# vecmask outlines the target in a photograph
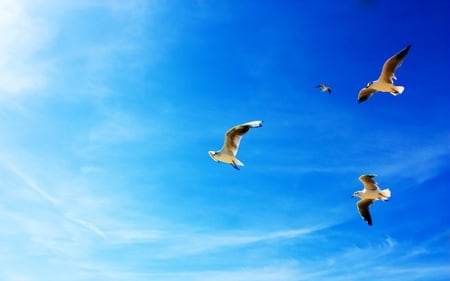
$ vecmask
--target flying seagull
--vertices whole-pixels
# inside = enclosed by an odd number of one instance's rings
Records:
[[[238,125],[228,130],[225,135],[225,139],[223,147],[218,151],[210,151],[208,152],[214,161],[218,162],[222,162],[231,164],[233,168],[239,170],[238,166],[244,166],[244,164],[236,158],[236,156],[242,136],[248,132],[252,128],[261,127],[263,121],[252,121],[244,124]]]
[[[395,72],[405,58],[409,51],[412,45],[408,45],[408,46],[398,53],[388,59],[384,64],[380,75],[378,80],[373,81],[369,82],[365,88],[361,89],[358,95],[358,102],[360,103],[365,101],[378,91],[382,92],[386,92],[390,93],[395,96],[402,93],[404,90],[404,86],[396,86],[393,84],[393,80],[396,80]]]
[[[372,220],[371,215],[369,211],[369,206],[376,200],[388,201],[391,195],[391,193],[389,189],[380,190],[377,184],[373,179],[376,175],[365,174],[367,175],[360,175],[359,180],[364,184],[364,189],[360,191],[356,191],[351,198],[356,197],[362,198],[357,203],[357,207],[359,212],[361,216],[368,224],[370,227],[372,224]]]
[[[327,91],[330,95],[331,93],[331,88],[327,86],[324,84],[319,84],[315,87],[320,88],[321,88],[322,92],[323,92]]]

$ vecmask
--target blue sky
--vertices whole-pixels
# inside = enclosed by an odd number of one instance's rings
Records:
[[[450,98],[447,88],[450,76],[450,2],[446,1],[321,1],[59,1],[1,0],[0,7],[0,181],[2,193],[0,197],[0,279],[18,281],[87,280],[222,281],[381,280],[448,280],[450,273],[450,212],[448,203],[450,175]],[[409,44],[413,46],[397,74],[397,84],[406,88],[402,95],[377,94],[363,104],[357,104],[358,90],[377,77],[385,60]],[[206,151],[221,149],[226,129],[251,120],[264,120],[264,127],[251,130],[242,141],[238,157],[245,165],[240,171],[212,161]],[[392,200],[371,205],[374,226],[369,227],[358,215],[352,193],[363,188],[357,177],[366,173],[375,173],[380,187],[392,189]],[[334,88],[331,96],[314,87],[322,82]]]

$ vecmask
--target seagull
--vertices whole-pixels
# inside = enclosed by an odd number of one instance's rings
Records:
[[[399,67],[411,48],[411,45],[409,45],[398,53],[391,57],[384,63],[381,74],[377,80],[369,82],[365,88],[361,89],[358,95],[358,102],[361,103],[365,101],[371,97],[377,91],[390,93],[395,96],[402,93],[406,89],[402,86],[395,86],[392,81],[397,79],[395,75],[395,70]]]
[[[248,132],[252,128],[261,127],[263,122],[264,121],[251,121],[234,127],[228,130],[225,135],[225,139],[223,147],[218,151],[210,151],[208,152],[212,159],[218,163],[222,162],[231,164],[233,168],[239,170],[239,166],[244,166],[244,164],[236,158],[236,156],[242,136]]]
[[[319,84],[315,87],[320,88],[321,88],[322,92],[323,92],[327,91],[330,95],[331,93],[331,88],[327,86],[324,84]]]
[[[356,197],[362,198],[357,203],[357,207],[360,215],[368,224],[370,227],[372,224],[372,220],[371,215],[369,211],[369,206],[376,200],[388,201],[391,195],[391,191],[388,188],[381,191],[377,184],[373,179],[376,175],[365,174],[367,175],[361,175],[359,179],[364,185],[364,190],[354,192],[351,198]]]

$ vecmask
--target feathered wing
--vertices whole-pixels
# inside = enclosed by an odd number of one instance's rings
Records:
[[[385,62],[383,66],[382,71],[378,80],[381,81],[388,83],[393,83],[393,79],[397,79],[395,77],[395,73],[396,69],[400,66],[402,62],[405,58],[408,53],[410,48],[411,48],[411,45],[408,45],[408,46],[398,53],[391,57]]]
[[[374,200],[370,199],[364,199],[359,201],[358,200],[357,205],[358,211],[361,216],[368,224],[370,227],[372,224],[372,220],[371,215],[369,210],[369,206],[373,203]]]
[[[322,91],[326,91],[331,94],[331,88],[327,86],[324,84],[319,84],[315,87],[320,88],[321,88]]]
[[[359,179],[363,184],[365,189],[368,190],[377,190],[378,188],[376,181],[372,179],[376,176],[374,175],[370,175],[366,174],[368,175],[361,175],[359,178]]]
[[[358,95],[358,102],[360,103],[365,101],[371,97],[371,96],[377,91],[371,88],[366,88],[368,87],[361,89]]]
[[[232,128],[226,132],[225,137],[225,141],[223,146],[221,150],[223,152],[231,155],[236,156],[243,134],[244,135],[251,129],[249,128],[257,127],[261,127],[262,125],[262,121],[253,121],[240,125],[238,125]]]
[[[320,88],[323,90],[326,86],[323,84],[319,84],[315,87]]]

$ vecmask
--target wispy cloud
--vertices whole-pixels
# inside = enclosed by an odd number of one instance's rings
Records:
[[[33,180],[26,175],[20,170],[18,168],[11,164],[6,163],[6,168],[11,172],[20,178],[27,186],[33,190],[38,194],[44,199],[49,202],[54,206],[58,206],[58,200],[49,194],[35,183],[34,180]]]
[[[173,281],[178,280],[201,281],[211,280],[220,281],[276,281],[280,280],[287,281],[296,281],[301,280],[301,273],[298,269],[298,267],[295,262],[289,262],[275,264],[271,264],[261,267],[256,267],[225,270],[221,271],[217,270],[190,272],[177,272],[157,274],[150,274],[151,279],[157,281]]]
[[[444,167],[448,164],[448,160],[450,156],[450,150],[449,143],[445,137],[435,136],[436,142],[431,143],[429,142],[404,144],[402,139],[408,136],[402,136],[388,137],[379,138],[375,144],[376,149],[372,149],[374,153],[366,153],[361,156],[361,149],[362,143],[371,143],[371,140],[363,138],[353,141],[346,151],[341,151],[333,152],[333,158],[326,163],[318,162],[315,158],[325,157],[321,154],[311,156],[310,152],[301,153],[296,156],[288,153],[276,156],[275,160],[282,164],[276,165],[272,165],[265,167],[261,165],[263,171],[272,170],[278,172],[309,174],[314,173],[341,174],[347,174],[352,173],[357,176],[363,173],[375,173],[386,178],[391,177],[399,179],[407,179],[415,184],[419,184],[436,175]],[[341,161],[345,158],[354,159],[353,161]],[[291,162],[295,164],[287,165],[282,163]]]
[[[0,31],[3,35],[0,40],[0,74],[0,98],[14,94],[19,94],[42,87],[46,82],[46,74],[48,71],[48,64],[42,59],[37,59],[36,54],[47,46],[55,31],[49,23],[33,15],[30,10],[30,5],[25,1],[4,0],[0,2]]]
[[[272,241],[275,243],[280,240],[287,240],[305,237],[329,227],[329,225],[317,225],[317,226],[295,229],[262,233],[252,230],[228,232],[228,231],[205,232],[174,228],[166,231],[159,230],[137,231],[112,231],[111,235],[107,234],[111,238],[110,243],[119,244],[128,244],[133,243],[141,245],[146,244],[150,247],[157,245],[160,250],[158,253],[153,253],[153,258],[164,259],[169,259],[192,255],[206,254],[207,253],[250,246],[260,243],[268,243]]]
[[[450,156],[450,150],[447,143],[436,143],[431,146],[426,145],[419,147],[411,147],[410,149],[396,152],[392,154],[379,169],[383,175],[393,177],[412,179],[415,184],[419,184],[429,179],[437,174],[444,167],[448,164],[448,159]]]
[[[77,218],[70,214],[65,214],[66,217],[70,220],[93,232],[97,234],[99,236],[103,238],[106,238],[106,236],[103,231],[102,231],[95,225],[85,220]]]
[[[241,247],[247,245],[281,239],[293,239],[308,235],[327,227],[329,226],[315,226],[306,228],[272,232],[261,234],[254,234],[247,232],[238,232],[227,235],[226,233],[218,233],[206,235],[199,234],[188,237],[184,237],[180,240],[187,241],[191,241],[188,243],[180,245],[176,248],[185,254],[193,254],[201,252],[218,250],[222,248],[235,247]]]
[[[35,192],[41,199],[50,204],[52,210],[58,214],[62,216],[69,221],[90,231],[103,238],[105,238],[105,234],[96,226],[92,223],[84,219],[78,218],[73,214],[65,210],[67,208],[64,201],[50,194],[36,183],[36,181],[29,176],[24,172],[13,164],[3,161],[3,166],[10,172],[16,176],[29,188]]]
[[[333,280],[358,280],[366,278],[368,275],[377,280],[393,280],[407,276],[409,280],[439,280],[448,274],[448,268],[432,261],[418,265],[412,261],[409,266],[407,262],[397,263],[386,262],[394,260],[399,261],[410,247],[409,242],[402,243],[393,239],[394,238],[388,236],[383,239],[375,239],[367,243],[365,247],[354,247],[338,252],[327,257],[327,265],[322,261],[318,261],[317,264],[311,266],[310,270],[316,273],[314,280],[320,280],[324,281]]]

